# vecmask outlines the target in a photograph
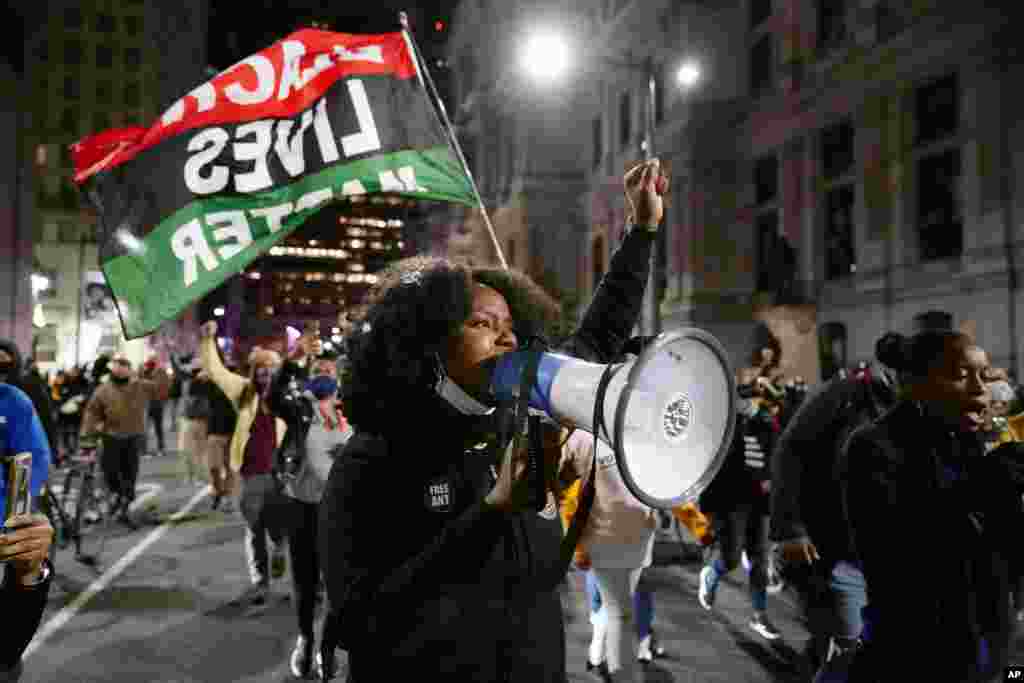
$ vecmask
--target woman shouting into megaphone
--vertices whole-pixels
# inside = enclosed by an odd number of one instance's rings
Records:
[[[398,262],[383,273],[350,340],[348,366],[342,383],[344,411],[356,431],[333,467],[320,509],[325,576],[333,617],[341,621],[342,645],[349,653],[350,681],[401,680],[405,675],[456,682],[522,681],[562,683],[566,680],[562,609],[557,587],[567,568],[559,566],[562,529],[550,483],[547,508],[539,512],[531,504],[523,451],[499,438],[504,411],[491,396],[489,368],[494,359],[548,333],[559,314],[556,304],[522,272],[463,265],[442,258],[416,257]],[[634,219],[578,330],[559,347],[562,352],[596,362],[610,362],[627,339],[640,313],[652,244],[664,210],[657,186],[661,168],[655,160],[635,168],[626,178],[627,197]],[[547,439],[551,468],[558,459],[557,440]]]

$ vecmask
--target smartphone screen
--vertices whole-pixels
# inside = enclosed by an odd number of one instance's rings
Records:
[[[32,500],[30,482],[31,484],[32,456],[28,451],[12,456],[1,458],[4,478],[6,486],[4,517],[0,521],[0,525],[12,517],[31,513],[31,506]]]

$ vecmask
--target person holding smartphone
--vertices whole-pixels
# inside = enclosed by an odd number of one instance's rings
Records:
[[[48,475],[51,457],[48,439],[31,401],[25,393],[8,384],[0,384],[0,455],[3,459],[3,475],[0,479],[0,507],[5,517],[0,528],[0,567],[3,577],[0,587],[0,613],[5,614],[3,635],[0,639],[0,681],[16,681],[20,678],[22,654],[38,628],[48,595],[51,571],[47,558],[53,538],[53,528],[43,514],[20,514],[7,519],[10,493],[7,489],[8,471],[15,455],[30,452],[32,459],[28,493],[33,499],[39,493]]]

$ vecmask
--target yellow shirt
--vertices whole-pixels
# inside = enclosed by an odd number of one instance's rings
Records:
[[[250,397],[243,406],[240,400],[247,387],[251,384],[251,380],[231,372],[221,363],[214,336],[209,336],[202,340],[200,346],[200,356],[202,367],[209,375],[211,379],[225,394],[237,411],[237,419],[234,433],[229,448],[231,471],[240,472],[251,429],[259,408],[259,395],[255,392],[250,392]],[[275,416],[276,445],[281,445],[288,425],[280,418]]]

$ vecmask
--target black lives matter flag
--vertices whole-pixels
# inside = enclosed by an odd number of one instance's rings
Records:
[[[73,145],[77,183],[86,184],[99,213],[101,267],[115,297],[126,337],[131,339],[148,334],[280,241],[314,212],[338,197],[386,192],[422,199],[476,204],[472,184],[448,140],[426,92],[411,39],[404,32],[361,36],[303,29],[232,66],[181,98],[149,128],[112,129],[87,138]]]

